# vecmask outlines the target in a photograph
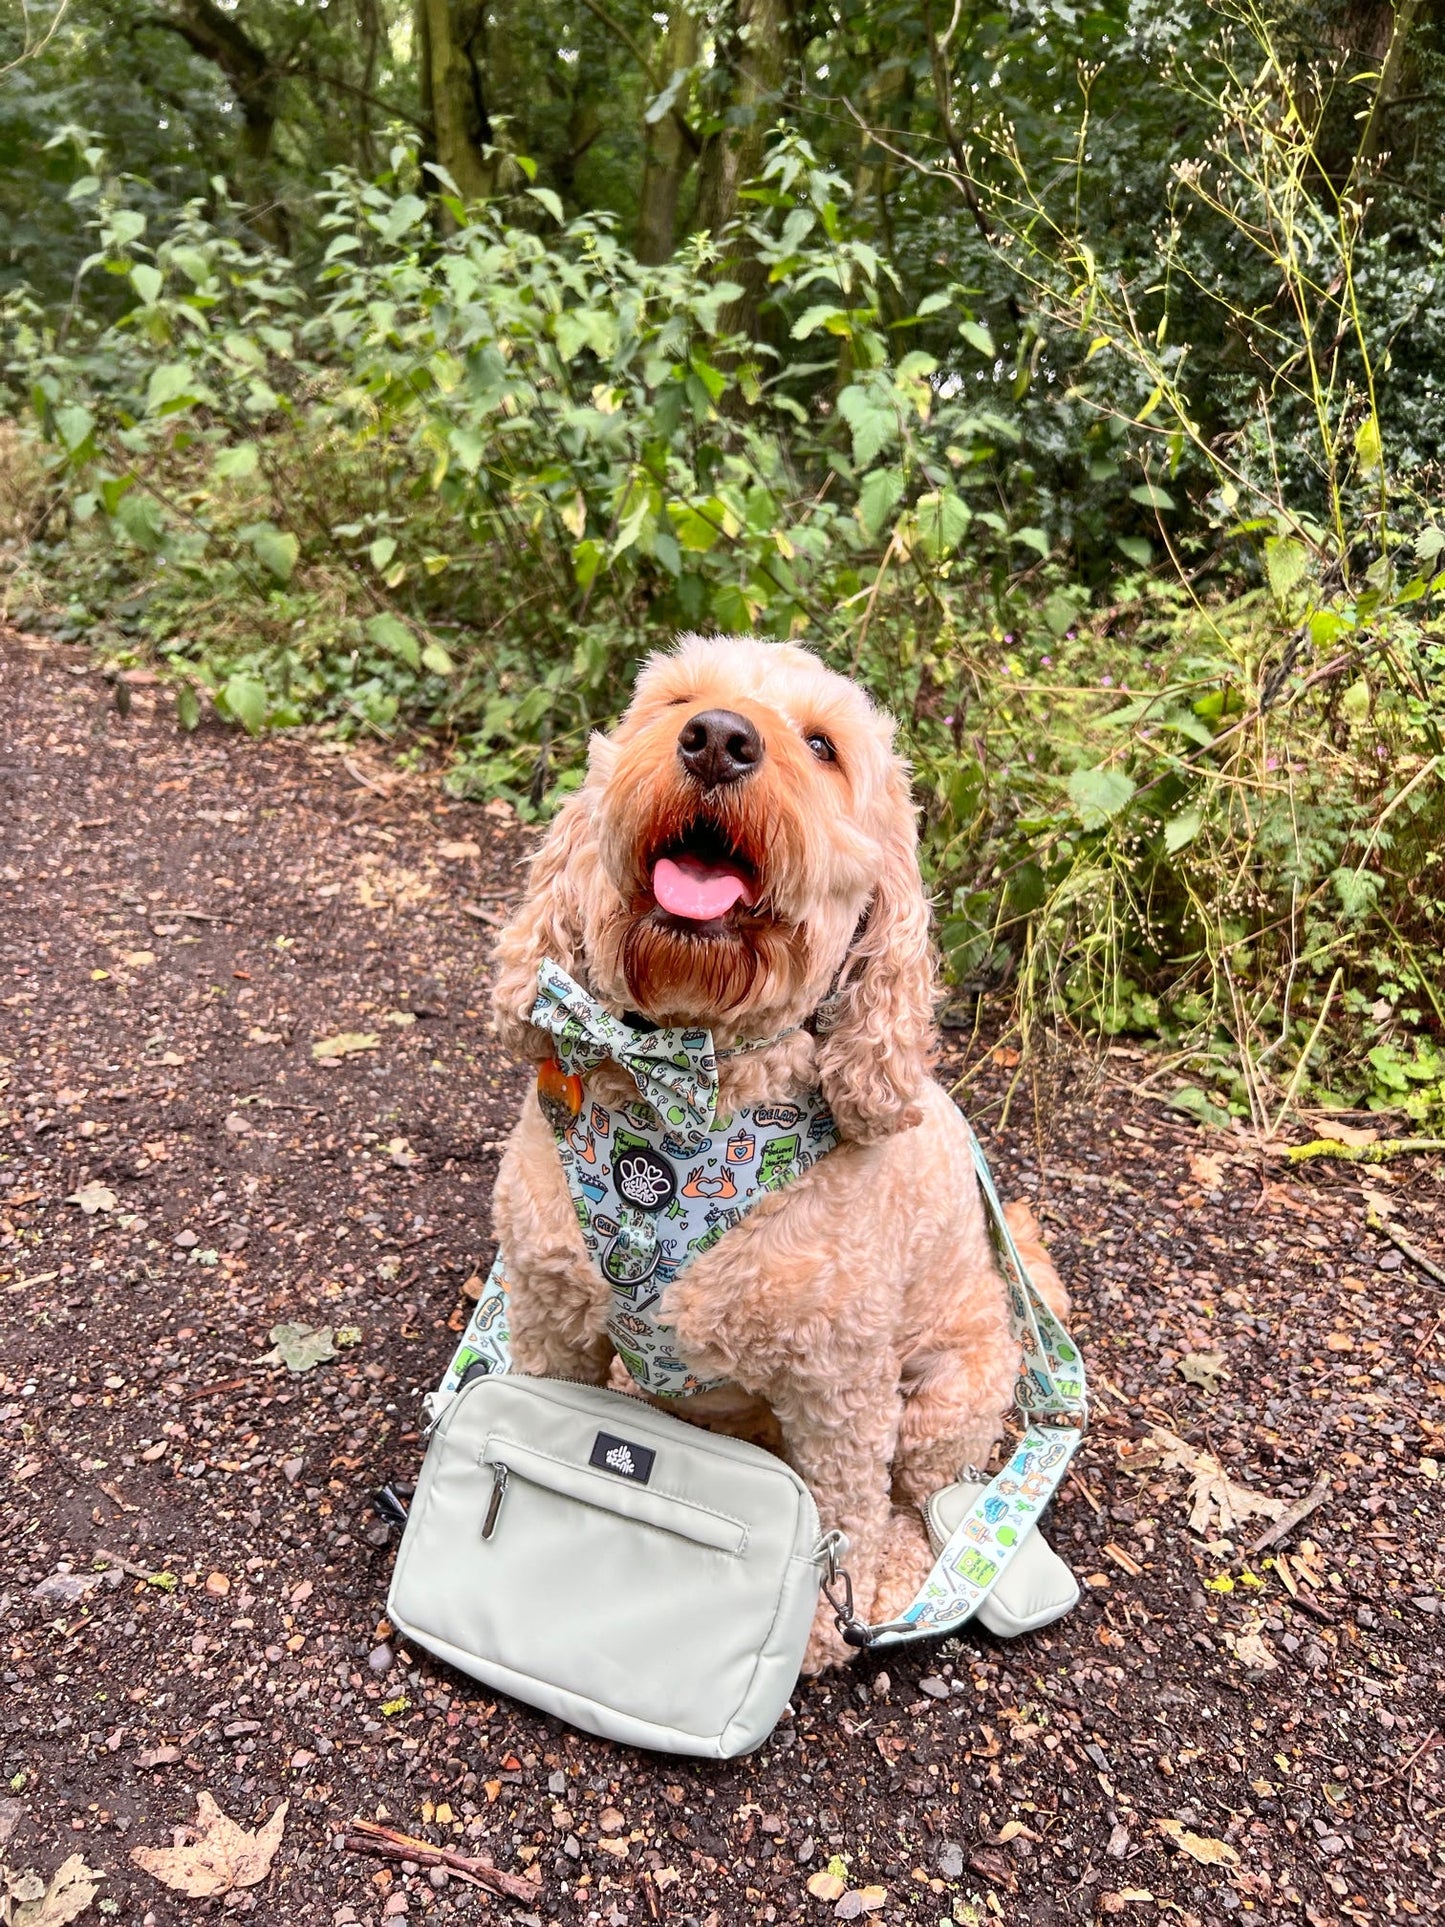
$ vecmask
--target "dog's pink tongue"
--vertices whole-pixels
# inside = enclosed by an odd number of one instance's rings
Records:
[[[723,917],[738,901],[751,902],[751,889],[748,880],[739,868],[727,862],[710,864],[686,853],[676,858],[666,857],[659,859],[654,868],[652,880],[654,895],[660,907],[672,915],[689,920],[710,921]]]

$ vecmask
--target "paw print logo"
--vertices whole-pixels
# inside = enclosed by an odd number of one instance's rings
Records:
[[[617,1445],[608,1450],[605,1456],[607,1465],[622,1476],[631,1477],[635,1475],[636,1467],[632,1454],[626,1445]]]
[[[642,1210],[653,1211],[670,1201],[676,1191],[676,1178],[670,1166],[650,1150],[643,1149],[621,1155],[616,1165],[616,1182],[619,1193],[627,1202]]]

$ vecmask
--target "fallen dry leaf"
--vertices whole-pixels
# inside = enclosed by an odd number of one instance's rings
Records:
[[[64,1861],[47,1886],[40,1877],[32,1873],[16,1876],[5,1875],[12,1903],[11,1927],[63,1927],[89,1908],[104,1873],[88,1867],[82,1855],[76,1853]]]
[[[1197,1386],[1211,1394],[1217,1390],[1221,1378],[1229,1376],[1225,1353],[1220,1351],[1187,1353],[1175,1362],[1175,1369],[1186,1382]]]
[[[376,1033],[341,1033],[313,1043],[311,1053],[313,1059],[323,1062],[340,1060],[348,1056],[379,1049],[381,1040]]]
[[[1160,1451],[1165,1469],[1185,1471],[1190,1477],[1190,1530],[1201,1536],[1230,1536],[1251,1514],[1277,1520],[1286,1509],[1283,1500],[1254,1491],[1229,1479],[1216,1457],[1192,1447],[1162,1426],[1153,1428],[1153,1442]]]
[[[107,1186],[98,1180],[92,1180],[67,1197],[63,1202],[78,1205],[85,1216],[117,1209],[118,1200],[116,1194]]]
[[[846,1880],[828,1870],[820,1870],[810,1876],[806,1884],[808,1892],[815,1897],[826,1902],[835,1902],[841,1898],[846,1891]]]
[[[1252,1670],[1264,1672],[1277,1669],[1280,1663],[1260,1631],[1254,1630],[1233,1636],[1231,1643],[1234,1656]]]
[[[1219,1154],[1198,1152],[1190,1155],[1188,1163],[1191,1177],[1205,1190],[1221,1190],[1224,1179],[1224,1160]]]
[[[478,858],[481,854],[481,846],[476,842],[466,838],[454,841],[443,842],[437,845],[437,855],[445,861],[461,861]]]
[[[281,1840],[289,1803],[283,1799],[265,1825],[254,1834],[237,1825],[222,1812],[211,1794],[203,1790],[197,1795],[197,1818],[190,1830],[198,1836],[191,1844],[169,1848],[133,1848],[130,1857],[135,1864],[164,1884],[191,1897],[204,1897],[256,1885],[265,1879]]]
[[[1202,1864],[1213,1866],[1229,1866],[1238,1864],[1239,1856],[1236,1850],[1226,1842],[1196,1834],[1186,1829],[1183,1823],[1177,1819],[1161,1817],[1157,1821],[1158,1830],[1167,1837],[1187,1855]]]

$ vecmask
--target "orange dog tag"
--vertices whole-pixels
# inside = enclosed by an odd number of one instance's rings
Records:
[[[537,1095],[544,1113],[557,1129],[579,1116],[583,1099],[582,1081],[577,1075],[566,1073],[558,1059],[547,1059],[539,1067],[537,1078]]]

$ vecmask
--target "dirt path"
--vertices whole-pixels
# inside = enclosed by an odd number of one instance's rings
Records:
[[[1006,1188],[1042,1203],[1100,1393],[1095,1431],[1051,1533],[1086,1583],[1082,1606],[1057,1628],[1012,1646],[978,1640],[863,1662],[852,1677],[802,1688],[770,1744],[732,1766],[657,1760],[581,1738],[408,1652],[380,1625],[391,1553],[367,1494],[416,1467],[416,1392],[436,1380],[488,1252],[488,1190],[520,1080],[495,1054],[482,1019],[487,928],[514,887],[515,826],[415,781],[383,797],[333,754],[208,732],[185,742],[142,687],[126,720],[70,651],[0,643],[0,1428],[0,1832],[14,1870],[86,1855],[120,1919],[164,1923],[251,1909],[283,1926],[476,1913],[481,1898],[418,1873],[389,1878],[332,1842],[352,1816],[377,1814],[536,1876],[539,1919],[696,1924],[848,1919],[1033,1924],[1099,1917],[1399,1921],[1437,1910],[1441,1897],[1445,1297],[1365,1228],[1358,1175],[1329,1168],[1281,1185],[1146,1103],[1061,1087],[1040,1136],[1020,1113],[995,1151]],[[291,1801],[270,1881],[223,1904],[172,1895],[128,1859],[192,1815],[201,1788],[246,1827]],[[1229,1564],[1266,1521],[1190,1535],[1187,1479],[1147,1444],[1156,1423],[1219,1457],[1230,1478],[1292,1504],[1328,1471],[1329,1497],[1288,1539],[1284,1566]],[[1415,1244],[1445,1250],[1445,1204],[1418,1165],[1411,1178],[1372,1174]],[[259,1362],[287,1320],[360,1334],[333,1359],[299,1375]],[[804,1886],[836,1854],[847,1860],[848,1897],[828,1904]],[[312,1047],[347,1033],[368,1045],[327,1065]]]

